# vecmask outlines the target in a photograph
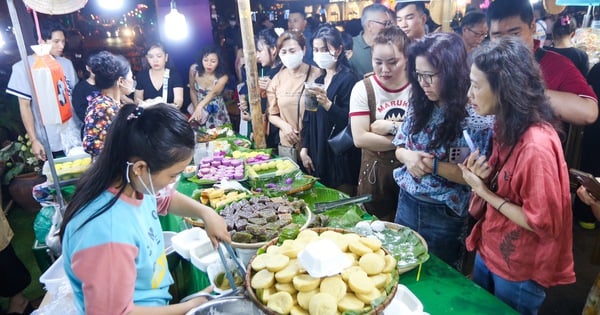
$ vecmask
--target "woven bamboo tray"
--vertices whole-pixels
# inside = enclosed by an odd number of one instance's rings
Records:
[[[266,315],[280,315],[280,314],[272,310],[262,303],[258,298],[255,291],[251,286],[251,282],[253,271],[251,266],[252,262],[257,256],[254,256],[250,261],[248,265],[245,282],[246,290],[246,294]],[[360,314],[370,315],[382,314],[384,309],[390,304],[396,294],[399,278],[397,273],[391,273],[396,276],[391,280],[395,281],[392,287],[389,291],[384,301],[375,308]],[[312,230],[320,234],[326,231],[333,231],[341,233],[354,233],[354,232],[338,228],[309,228]],[[261,251],[266,251],[267,247],[277,244],[278,239],[273,239],[262,247]],[[386,254],[390,254],[386,249],[382,247]]]
[[[249,243],[245,243],[231,242],[231,246],[235,248],[246,249],[255,249],[257,250],[262,247],[271,242],[272,241],[264,241],[266,242]],[[302,230],[307,228],[312,219],[312,211],[307,205],[305,208],[306,222],[299,229]],[[192,219],[188,217],[184,217],[184,221],[192,226],[204,228],[204,221],[197,221]]]
[[[409,228],[399,224],[391,222],[385,222],[385,224],[386,228],[397,231],[401,229],[409,229]],[[424,246],[427,251],[428,251],[428,246],[426,240],[417,232],[413,230],[411,230],[413,234],[417,236],[417,237],[421,242]],[[400,274],[402,274],[412,270],[418,266],[418,264],[415,264],[415,265],[407,267],[402,268],[398,267],[398,270]],[[420,263],[424,263],[427,259],[424,261]]]

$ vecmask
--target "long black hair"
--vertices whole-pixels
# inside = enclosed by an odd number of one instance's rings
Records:
[[[540,69],[531,52],[520,39],[506,37],[485,44],[475,49],[473,55],[473,65],[484,73],[495,96],[497,101],[495,137],[499,142],[510,146],[514,145],[531,125],[542,123],[548,123],[554,126],[558,133],[562,133],[559,125],[554,118],[549,102],[545,95],[545,86]]]
[[[127,186],[126,178],[127,162],[138,159],[145,161],[152,173],[156,173],[191,157],[193,153],[195,142],[193,131],[184,115],[175,108],[163,103],[144,109],[133,104],[124,105],[119,111],[111,126],[103,149],[88,171],[84,173],[77,184],[75,193],[65,212],[60,234],[61,240],[64,235],[65,228],[73,217],[110,187],[117,183],[118,193],[107,203],[100,208],[89,218],[82,225],[86,224],[107,211],[114,205]]]
[[[409,128],[411,134],[417,133],[425,129],[436,105],[444,106],[444,121],[440,127],[436,129],[429,145],[430,149],[437,148],[456,139],[461,133],[461,123],[468,114],[466,108],[468,101],[467,93],[470,85],[469,72],[466,59],[467,55],[464,43],[456,33],[432,33],[415,42],[409,47],[408,62],[408,78],[412,87],[410,102],[414,118]],[[420,85],[416,73],[416,57],[424,57],[437,71],[437,77],[440,83],[439,101],[434,102],[428,99],[423,89]]]
[[[326,50],[329,50],[329,44],[336,49],[341,49],[341,53],[337,58],[336,70],[339,70],[343,67],[350,67],[349,62],[346,56],[345,51],[344,44],[342,38],[341,32],[333,26],[328,24],[323,24],[317,31],[312,38],[313,46],[314,48],[314,39],[320,39],[324,42]]]

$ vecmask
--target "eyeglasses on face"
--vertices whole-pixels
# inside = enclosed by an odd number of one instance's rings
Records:
[[[383,22],[375,20],[370,20],[368,21],[373,22],[377,24],[381,25],[385,27],[392,26],[393,24],[391,21],[387,21]]]
[[[472,29],[467,27],[466,29],[468,30],[476,36],[480,38],[485,38],[487,35],[487,33],[483,32],[479,32],[475,31]]]
[[[433,76],[434,77],[440,73],[421,73],[417,71],[415,71],[415,75],[417,76],[417,80],[420,82],[424,82],[428,84],[432,84],[433,80]]]

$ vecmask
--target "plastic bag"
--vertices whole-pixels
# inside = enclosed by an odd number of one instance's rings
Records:
[[[36,239],[39,243],[45,243],[48,234],[51,228],[52,224],[52,218],[56,209],[52,206],[44,206],[37,215],[34,221],[33,227]]]
[[[76,121],[73,119],[69,119],[68,121],[61,125],[60,129],[61,141],[62,146],[64,151],[67,156],[70,156],[74,155],[70,151],[76,148],[83,146],[82,141],[80,129],[77,125]]]
[[[61,282],[57,289],[48,292],[51,298],[49,302],[43,306],[31,313],[33,315],[54,315],[58,314],[65,315],[77,315],[78,313],[75,305],[73,293],[72,288],[66,276]]]
[[[52,225],[46,237],[45,243],[54,254],[58,256],[62,253],[61,242],[59,236],[60,226],[62,223],[62,216],[61,211],[55,211],[52,217]]]

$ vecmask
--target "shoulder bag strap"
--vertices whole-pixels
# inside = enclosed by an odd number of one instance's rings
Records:
[[[170,69],[166,68],[165,68],[163,76],[163,82],[162,95],[162,99],[164,103],[167,103],[168,93],[168,82],[170,75]]]
[[[373,85],[370,79],[372,75],[365,77],[363,80],[366,90],[367,94],[367,98],[370,115],[370,121],[373,122],[375,121],[375,109],[376,107],[375,102],[376,102],[374,90]]]
[[[304,83],[302,86],[298,100],[297,112],[298,126],[302,125],[301,124],[300,113],[300,104],[305,87]],[[306,76],[304,82],[305,83],[306,83],[309,77],[312,67],[312,65],[309,65],[309,68],[306,74]]]

